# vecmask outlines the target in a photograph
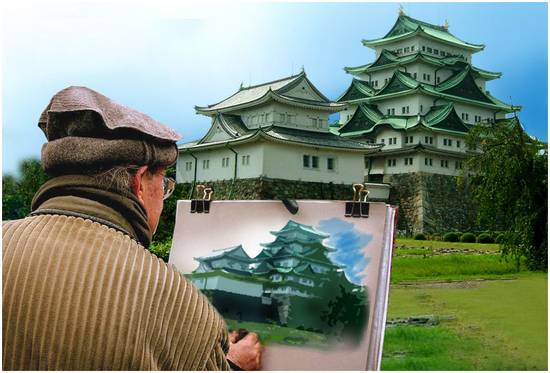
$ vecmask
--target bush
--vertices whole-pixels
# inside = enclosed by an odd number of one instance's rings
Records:
[[[491,235],[487,233],[483,233],[479,235],[478,234],[477,241],[479,243],[486,244],[491,243],[495,242],[494,241]]]
[[[505,234],[503,233],[499,233],[501,234],[498,234],[495,240],[495,242],[499,244],[503,243],[505,238]]]
[[[425,240],[427,239],[425,235],[422,233],[418,233],[414,235],[414,240]]]
[[[150,245],[149,247],[149,251],[161,259],[166,262],[168,262],[169,258],[170,251],[172,243],[171,240],[169,240],[165,242],[157,242],[153,241]]]
[[[475,243],[476,241],[476,236],[472,233],[465,233],[460,236],[460,240],[461,242],[470,243]]]
[[[455,232],[447,232],[443,237],[443,241],[448,242],[458,242],[459,240],[459,234]]]

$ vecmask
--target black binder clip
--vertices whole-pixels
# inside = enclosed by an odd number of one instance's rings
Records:
[[[369,210],[370,206],[368,202],[366,202],[369,192],[364,186],[363,184],[353,184],[353,192],[354,190],[353,199],[351,202],[346,202],[345,207],[345,217],[358,217],[369,218]],[[364,194],[364,197],[361,195]]]
[[[202,195],[202,199],[197,199],[191,200],[191,206],[190,213],[209,213],[210,209],[211,197],[212,197],[213,189],[209,187],[205,187],[204,185],[196,185],[197,196]]]

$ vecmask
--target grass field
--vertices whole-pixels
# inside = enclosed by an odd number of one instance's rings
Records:
[[[548,278],[546,273],[517,272],[512,264],[501,260],[499,255],[494,255],[495,249],[487,249],[486,255],[456,254],[427,256],[422,248],[435,251],[446,246],[438,246],[441,242],[409,240],[423,245],[400,249],[405,252],[410,250],[411,254],[395,256],[393,263],[388,315],[388,319],[422,315],[436,315],[450,318],[438,325],[429,327],[413,326],[397,326],[386,329],[382,366],[382,370],[546,370],[548,363],[547,349],[548,331],[547,319],[548,311]],[[454,248],[479,250],[475,245]],[[403,240],[398,240],[397,245],[404,245]]]
[[[396,245],[398,248],[402,246],[406,246],[408,248],[430,248],[435,249],[448,248],[465,249],[469,249],[489,251],[498,251],[499,244],[485,244],[473,243],[451,242],[438,241],[422,240],[418,240],[403,238],[396,238]]]

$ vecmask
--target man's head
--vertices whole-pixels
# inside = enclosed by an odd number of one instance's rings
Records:
[[[156,230],[162,209],[166,186],[164,179],[166,168],[177,160],[177,148],[174,142],[181,138],[177,133],[146,115],[116,103],[104,96],[85,87],[69,87],[56,94],[42,114],[39,123],[48,140],[42,149],[42,164],[46,172],[52,176],[75,174],[84,174],[96,177],[100,185],[120,191],[133,193],[147,212],[147,218],[151,233]]]

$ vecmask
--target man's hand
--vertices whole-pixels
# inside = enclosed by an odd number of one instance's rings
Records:
[[[230,344],[229,351],[227,355],[227,359],[244,370],[261,370],[261,357],[263,350],[263,348],[260,343],[257,334],[250,332],[243,336],[243,333],[239,331],[233,331],[229,334]]]

